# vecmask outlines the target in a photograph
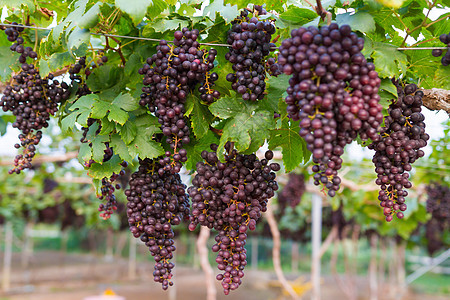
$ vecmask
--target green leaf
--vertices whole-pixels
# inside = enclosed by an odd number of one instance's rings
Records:
[[[82,164],[85,162],[90,160],[92,156],[92,149],[89,145],[88,143],[82,143],[79,150],[78,157],[78,161]]]
[[[127,93],[123,94],[122,93],[114,99],[112,103],[114,105],[116,105],[124,110],[128,112],[130,112],[139,108],[140,107],[138,99],[134,98],[131,94]]]
[[[73,20],[75,25],[79,26],[80,28],[84,28],[88,29],[92,28],[96,26],[98,22],[98,16],[100,13],[100,2],[96,2],[81,18]]]
[[[283,94],[286,93],[286,90],[289,86],[289,76],[284,74],[276,76],[270,76],[267,85],[267,100],[262,101],[267,102],[266,107],[271,109],[269,111],[278,111],[278,106],[279,100],[283,98]]]
[[[286,172],[290,172],[302,163],[307,161],[309,151],[307,151],[305,141],[298,135],[298,122],[294,122],[286,120],[284,120],[281,128],[279,129],[270,130],[269,148],[274,150],[277,146],[282,148],[283,161]]]
[[[11,51],[9,46],[0,46],[0,81],[5,82],[10,79],[10,77],[13,72],[12,66],[18,63],[18,54],[14,53]]]
[[[161,133],[160,124],[158,123],[158,119],[154,116],[148,114],[140,116],[136,119],[135,123],[137,127],[137,133],[135,138],[131,144],[130,142],[129,149],[130,155],[134,156],[139,155],[140,158],[154,158],[164,154],[164,150],[160,144],[152,140],[154,134]]]
[[[110,177],[114,173],[118,174],[121,170],[123,166],[120,165],[122,161],[119,157],[118,155],[113,155],[113,157],[109,160],[108,161],[103,163],[104,164],[95,163],[89,168],[88,175],[93,178],[98,179],[102,179],[106,177]]]
[[[197,138],[201,138],[209,131],[209,127],[214,117],[208,109],[208,107],[200,102],[200,99],[192,94],[187,96],[186,107],[191,107],[186,114],[190,116],[191,123],[194,133]]]
[[[390,93],[396,97],[397,97],[397,87],[393,84],[391,80],[387,78],[381,79],[380,90],[384,90]]]
[[[167,5],[166,1],[162,0],[155,0],[151,1],[153,2],[151,6],[147,8],[147,16],[151,18],[150,19],[160,16],[161,13],[166,9],[168,5]]]
[[[120,158],[126,161],[131,161],[133,160],[133,156],[131,156],[129,152],[127,147],[122,139],[119,135],[120,134],[115,134],[111,136],[110,147],[112,147],[114,151],[114,153],[120,156]]]
[[[243,152],[249,148],[251,144],[259,146],[259,147],[263,145],[267,136],[267,132],[274,127],[275,123],[273,116],[273,112],[263,111],[259,111],[253,112],[251,109],[237,114],[232,118],[227,120],[223,129],[223,133],[220,140],[219,149],[222,149],[227,141],[231,141],[235,143],[235,147],[239,152]],[[223,153],[220,151],[218,155],[220,159],[223,159]]]
[[[0,136],[2,136],[6,133],[7,125],[7,124],[4,119],[0,116]]]
[[[107,64],[95,69],[89,76],[86,82],[91,91],[95,92],[98,91],[104,91],[112,88],[117,85],[119,86],[123,84],[123,68],[121,68],[116,65]]]
[[[374,19],[372,15],[366,12],[357,11],[356,13],[352,13],[348,12],[349,13],[338,14],[336,17],[336,22],[340,25],[346,24],[351,26],[352,30],[367,33],[365,32],[370,32],[375,30],[375,23]]]
[[[84,56],[88,51],[88,47],[91,35],[88,29],[84,29],[77,27],[70,34],[68,38],[67,47],[70,52],[75,56],[79,56],[77,57]]]
[[[186,27],[189,25],[188,21],[179,19],[175,19],[169,20],[171,19],[162,18],[164,19],[157,19],[157,20],[154,24],[150,25],[153,30],[155,30],[155,32],[159,32],[163,33],[167,31],[172,31]]]
[[[42,58],[39,62],[39,72],[42,77],[46,76],[51,72],[55,71],[64,67],[72,64],[76,62],[73,56],[68,52],[63,52],[65,53],[55,53],[53,54],[47,59],[46,60]]]
[[[102,124],[101,130],[99,134],[104,135],[106,135],[110,133],[116,129],[115,124],[114,122],[110,122],[106,117],[101,120],[101,126]]]
[[[231,96],[225,96],[221,98],[217,101],[209,106],[211,113],[220,118],[225,119],[230,118],[241,112],[245,109],[245,104],[243,99],[238,95],[234,94]]]
[[[98,135],[93,139],[92,140],[93,160],[98,163],[103,164],[104,152],[106,149],[106,145],[104,144],[110,140],[109,136],[102,135]]]
[[[376,70],[381,78],[386,77],[392,78],[393,77],[397,77],[401,74],[405,74],[406,72],[407,58],[405,54],[397,50],[396,46],[385,43],[377,42],[372,42],[372,51],[371,55],[374,60],[374,63]]]
[[[91,117],[96,119],[100,119],[104,118],[107,114],[111,107],[111,103],[104,101],[98,100],[100,101],[95,102],[95,103],[92,108]]]
[[[224,1],[222,0],[215,0],[215,1],[209,4],[203,11],[203,16],[207,16],[213,21],[215,21],[217,13],[218,14],[220,14],[226,22],[226,23],[230,23],[232,21],[239,15],[239,11],[237,6],[228,4],[224,5]]]
[[[115,0],[115,6],[122,10],[124,12],[128,14],[133,19],[133,23],[136,25],[140,23],[143,19],[147,11],[147,8],[152,5],[153,1],[151,0],[135,0],[131,1],[125,0]]]
[[[0,0],[0,7],[2,7],[7,6],[5,7],[16,9],[20,11],[22,7],[27,7],[30,12],[33,13],[34,13],[35,9],[35,5],[33,1],[31,0],[23,0],[19,1],[15,0]]]
[[[204,150],[211,151],[210,146],[212,144],[218,144],[219,140],[215,134],[211,131],[208,131],[202,138],[197,140],[195,139],[191,139],[191,142],[183,147],[187,150],[187,154],[188,160],[184,164],[185,168],[189,170],[195,170],[197,162],[202,161],[201,152]]]
[[[124,125],[120,127],[120,135],[125,143],[126,144],[128,144],[133,141],[137,133],[137,127],[130,119],[129,121],[124,124]]]
[[[108,116],[108,120],[111,121],[113,121],[122,125],[124,125],[127,120],[128,120],[129,116],[129,114],[116,105],[110,105],[110,112]]]
[[[68,133],[70,129],[71,129],[75,126],[76,120],[79,114],[75,112],[68,114],[66,117],[61,120],[61,131],[64,133]]]
[[[93,104],[98,100],[98,96],[95,94],[89,94],[84,96],[83,96],[76,100],[76,102],[68,109],[72,111],[79,109],[77,110],[82,110],[91,109]]]
[[[285,21],[286,21],[291,24],[298,25],[303,25],[313,20],[317,17],[317,13],[311,9],[301,8],[291,5],[286,11],[281,14],[280,13],[280,18]]]

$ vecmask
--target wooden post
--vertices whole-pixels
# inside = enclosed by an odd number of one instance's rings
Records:
[[[370,300],[378,300],[378,290],[377,269],[377,251],[378,237],[374,232],[370,237],[370,249],[371,255],[369,267],[369,282]]]
[[[291,248],[291,271],[294,272],[298,272],[299,260],[299,243],[295,241],[292,241]]]
[[[133,235],[130,234],[129,237],[130,237],[129,246],[129,255],[128,272],[128,276],[130,280],[134,280],[136,277],[136,266],[137,268],[136,262],[136,258],[137,244],[135,239]]]
[[[321,298],[320,289],[321,257],[320,255],[321,245],[322,205],[322,198],[318,195],[314,193],[312,196],[312,253],[311,272],[312,294],[311,300],[320,300]]]
[[[11,222],[7,221],[5,224],[4,228],[5,232],[5,244],[3,264],[2,279],[2,291],[7,293],[10,289],[11,264],[12,256],[13,231]]]
[[[251,269],[253,270],[257,270],[258,268],[258,237],[254,236],[252,236],[251,239],[252,246],[251,247],[251,255],[252,253],[251,260]]]
[[[210,235],[210,229],[204,226],[201,226],[200,231],[196,245],[197,245],[197,249],[199,256],[201,268],[202,268],[205,275],[205,281],[207,293],[206,298],[208,300],[216,300],[217,294],[215,283],[214,272],[209,262],[208,257],[208,251],[207,242]]]
[[[172,269],[172,272],[173,276],[171,280],[174,284],[173,286],[168,289],[168,300],[176,300],[177,298],[177,285],[175,281],[176,277],[177,279],[176,272],[177,268],[176,267]],[[176,250],[175,252],[171,252],[173,253],[173,257],[171,260],[172,263],[176,264]],[[175,247],[178,247],[176,246],[178,245],[174,244]],[[175,241],[174,239],[174,243],[176,243]]]
[[[106,262],[111,262],[115,259],[113,257],[114,255],[113,251],[114,249],[114,240],[113,232],[111,228],[108,228],[106,234],[106,246],[104,260]]]
[[[32,255],[33,250],[33,243],[31,231],[32,231],[33,225],[31,222],[27,222],[25,227],[24,238],[21,256],[21,265],[24,270],[28,267],[31,255]]]

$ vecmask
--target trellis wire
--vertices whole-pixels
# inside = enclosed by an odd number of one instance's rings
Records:
[[[143,40],[157,42],[163,41],[161,39],[157,39],[141,37],[128,36],[108,34],[98,33],[92,33],[90,32],[91,35],[104,36],[104,37],[121,38],[139,40]],[[410,48],[405,47],[401,48],[397,48],[397,50],[403,51],[408,50],[432,50],[437,49],[444,50],[448,48],[449,47],[418,47]],[[29,29],[44,30],[50,30],[52,29],[41,27],[30,26],[24,25],[18,25],[6,24],[0,23],[0,26],[11,27],[20,27]],[[198,43],[201,45],[212,46],[226,47],[230,47],[232,46],[228,44],[210,43]],[[169,43],[174,43],[171,41],[166,41]],[[279,49],[276,47],[271,50],[277,49]]]

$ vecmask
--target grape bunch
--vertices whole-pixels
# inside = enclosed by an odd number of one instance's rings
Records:
[[[382,107],[379,103],[380,98],[377,93],[381,82],[373,64],[367,62],[361,52],[364,46],[364,39],[357,36],[348,25],[339,26],[333,23],[328,26],[301,28],[292,30],[291,37],[283,41],[279,49],[280,53],[278,60],[285,74],[293,76],[289,79],[286,99],[288,116],[295,121],[300,120],[300,135],[306,141],[308,150],[312,151],[313,161],[314,182],[317,186],[322,183],[328,191],[328,195],[333,197],[339,188],[341,180],[337,172],[342,166],[342,156],[345,146],[355,140],[359,134],[362,140],[370,139],[375,140],[379,139],[378,133],[383,120]]]
[[[113,183],[118,180],[120,176],[125,176],[125,172],[123,169],[117,174],[113,172],[111,176],[102,178],[101,182],[102,184],[100,190],[101,193],[97,195],[97,198],[102,201],[106,201],[106,203],[99,204],[98,210],[100,213],[100,217],[106,220],[110,218],[113,213],[117,210],[118,203],[114,194],[115,190],[120,189],[121,185],[118,183]],[[95,133],[95,136],[99,134],[101,130],[101,121],[97,119],[89,118],[87,121],[87,127],[82,127],[82,138],[79,140],[83,143],[88,143],[91,148],[92,144],[87,135],[90,127],[97,123],[98,127]],[[104,150],[103,163],[107,162],[113,157],[114,153],[108,142],[105,143],[106,149]],[[95,161],[91,159],[83,164],[86,168],[90,168]],[[127,162],[123,161],[121,165],[124,169],[128,166]],[[83,88],[84,92],[86,90]]]
[[[164,290],[173,284],[171,271],[175,265],[169,260],[173,257],[173,251],[175,251],[174,240],[174,234],[172,226],[180,224],[183,219],[189,215],[189,206],[188,197],[185,192],[186,187],[182,182],[178,173],[173,173],[167,170],[156,160],[145,159],[139,161],[139,167],[137,171],[132,174],[129,184],[129,189],[125,190],[125,194],[127,197],[127,212],[129,227],[131,232],[135,238],[140,238],[149,249],[155,261],[155,265],[153,274],[155,282],[161,283]]]
[[[241,95],[244,100],[256,101],[263,99],[266,86],[266,72],[274,76],[281,74],[278,65],[273,57],[268,57],[275,44],[271,43],[271,38],[276,30],[272,21],[268,20],[264,21],[257,18],[258,15],[263,15],[267,13],[261,6],[255,5],[254,10],[253,17],[249,18],[249,12],[245,9],[232,23],[232,28],[228,33],[227,42],[231,47],[225,58],[233,64],[233,73],[228,74],[226,78],[231,84],[232,89]]]
[[[373,161],[377,175],[376,184],[381,186],[378,199],[388,222],[392,221],[395,213],[399,219],[404,218],[404,212],[408,206],[405,203],[405,198],[408,194],[407,189],[412,187],[412,183],[408,180],[412,165],[418,158],[424,156],[424,152],[419,149],[426,146],[429,135],[425,133],[425,129],[424,116],[421,111],[423,92],[417,89],[416,84],[410,84],[403,88],[397,80],[393,82],[397,86],[398,98],[389,105],[388,114],[384,120],[385,123],[380,134],[380,138],[369,145],[369,149],[375,150]]]
[[[449,52],[450,44],[450,33],[446,34],[441,34],[439,38],[439,40],[443,43],[444,43],[447,48],[446,50],[438,49],[436,49],[432,50],[432,55],[435,57],[439,57],[443,55],[443,54],[445,50],[445,53],[443,57],[441,59],[441,63],[443,66],[447,66],[450,65],[450,50]]]
[[[156,48],[157,52],[146,60],[146,64],[139,70],[139,74],[144,75],[140,105],[148,107],[158,118],[164,136],[172,151],[168,151],[161,162],[165,169],[176,173],[180,171],[183,162],[187,161],[186,150],[181,147],[191,141],[189,137],[190,131],[187,121],[184,117],[186,97],[196,88],[197,84],[201,84],[199,90],[204,101],[210,103],[220,96],[220,93],[211,89],[213,83],[219,76],[215,73],[209,73],[214,66],[213,62],[217,53],[216,49],[200,50],[200,45],[198,41],[199,31],[195,29],[191,31],[184,27],[181,31],[175,31],[174,36],[173,46],[163,39]]]
[[[19,174],[22,170],[31,168],[31,160],[35,156],[36,146],[40,141],[42,137],[41,129],[48,127],[48,123],[50,116],[55,114],[58,109],[58,104],[70,96],[69,87],[65,82],[61,83],[51,74],[44,78],[40,76],[38,71],[33,63],[28,64],[26,61],[28,57],[34,61],[37,57],[37,53],[30,47],[24,47],[24,40],[19,34],[24,31],[22,27],[9,27],[5,29],[9,41],[15,41],[10,50],[20,53],[19,61],[22,63],[21,70],[17,75],[13,76],[13,83],[6,86],[0,101],[0,105],[4,112],[11,111],[16,118],[12,125],[14,128],[18,128],[21,132],[19,136],[20,143],[13,145],[17,149],[24,147],[23,153],[16,156],[14,160],[14,166],[9,172],[10,174],[15,173]]]
[[[284,211],[287,206],[294,208],[299,204],[304,193],[306,189],[305,182],[305,178],[303,174],[290,173],[287,184],[283,188],[278,194],[278,202],[280,207],[279,210]]]
[[[437,220],[440,224],[447,228],[450,226],[450,187],[434,182],[429,185],[426,188],[428,198],[426,203],[427,207],[427,211],[432,214],[432,218]]]
[[[216,260],[219,270],[223,272],[216,276],[217,280],[222,281],[222,286],[226,295],[232,290],[237,289],[242,282],[241,279],[244,275],[243,271],[247,263],[245,247],[248,229],[255,230],[257,221],[261,217],[261,213],[266,211],[268,199],[272,197],[278,188],[274,171],[281,170],[278,163],[268,163],[273,157],[273,152],[269,150],[265,154],[265,159],[259,160],[255,154],[248,155],[238,154],[229,142],[225,147],[229,154],[225,156],[225,162],[219,162],[216,152],[219,146],[212,144],[210,148],[214,152],[202,151],[201,156],[205,162],[198,162],[196,166],[197,174],[188,190],[189,195],[192,200],[192,205],[189,229],[194,230],[198,224],[218,231],[212,250],[218,253]]]

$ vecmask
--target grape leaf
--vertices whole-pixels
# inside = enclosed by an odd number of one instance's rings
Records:
[[[69,52],[64,52],[62,53],[54,53],[47,59],[46,60],[42,58],[39,62],[39,72],[42,77],[46,76],[51,72],[55,71],[69,65],[73,64],[76,60],[71,56]]]
[[[129,144],[132,140],[133,141],[137,133],[137,128],[135,124],[130,120],[127,122],[122,126],[120,126],[120,135],[125,143],[125,144]]]
[[[253,110],[248,108],[238,113],[226,121],[223,129],[223,133],[220,140],[219,149],[222,149],[227,141],[231,141],[235,143],[236,149],[240,152],[247,150],[251,144],[262,146],[267,136],[267,132],[274,127],[275,123],[273,116],[273,112],[270,112],[262,110],[254,112]],[[223,160],[223,151],[218,152],[219,159]]]
[[[120,159],[118,155],[113,155],[111,159],[106,162],[102,164],[96,163],[92,164],[88,171],[88,175],[93,178],[98,179],[102,179],[106,177],[109,177],[114,173],[118,174],[121,170],[122,168],[121,164],[122,160]]]
[[[132,95],[128,93],[124,93],[123,95],[122,93],[114,99],[112,103],[114,105],[116,105],[124,110],[128,112],[130,112],[139,108],[140,107],[138,99],[132,97]]]
[[[109,89],[117,85],[118,86],[123,84],[124,79],[123,73],[123,69],[115,65],[107,64],[95,69],[89,76],[86,83],[93,92],[100,91],[104,91]]]
[[[170,30],[171,31],[178,29],[180,29],[189,25],[188,21],[179,19],[168,19],[162,18],[164,19],[157,19],[155,23],[151,25],[151,28],[157,32],[159,32],[163,33]]]
[[[96,101],[92,108],[91,117],[97,119],[101,119],[106,116],[111,107],[111,103],[104,101],[98,100],[100,101]]]
[[[284,21],[290,24],[297,25],[303,25],[313,20],[317,17],[317,13],[314,11],[310,9],[296,7],[298,6],[290,5],[287,10],[281,14],[280,13],[280,18]]]
[[[230,118],[241,112],[245,109],[246,105],[245,101],[238,95],[232,93],[232,96],[225,96],[221,98],[217,101],[209,106],[210,111],[216,116],[220,118],[225,119]]]
[[[370,32],[375,30],[375,22],[373,16],[366,12],[357,11],[359,12],[353,13],[347,12],[349,13],[338,14],[336,17],[336,22],[340,25],[346,24],[351,26],[352,30],[356,31],[365,32]]]
[[[111,133],[114,129],[115,131],[115,124],[114,122],[110,122],[107,118],[103,118],[101,121],[102,126],[99,134],[104,135]]]
[[[262,100],[269,111],[278,111],[278,106],[279,100],[283,98],[283,94],[286,93],[286,90],[289,85],[289,76],[284,74],[276,76],[270,76],[267,85],[267,100]]]
[[[152,0],[152,5],[148,7],[147,12],[147,16],[151,18],[149,19],[152,19],[158,16],[167,8],[168,4],[166,1],[162,0]]]
[[[96,26],[98,22],[98,16],[100,13],[100,4],[101,3],[97,2],[89,9],[86,12],[81,18],[73,20],[74,24],[80,27],[80,28],[84,28],[88,29],[92,28]]]
[[[152,140],[154,134],[161,133],[160,124],[158,123],[158,119],[154,116],[148,114],[140,116],[136,119],[135,123],[137,127],[137,134],[134,140],[129,146],[129,153],[133,156],[139,155],[140,158],[154,158],[164,154],[164,150],[159,143]]]
[[[77,27],[69,34],[68,39],[67,46],[69,50],[74,56],[79,56],[77,57],[84,56],[88,51],[88,46],[90,39],[91,36],[89,31],[90,30]]]
[[[93,160],[98,163],[103,164],[104,154],[105,149],[106,151],[106,145],[104,144],[110,140],[109,136],[103,135],[97,135],[92,140]]]
[[[114,153],[120,156],[120,158],[124,160],[125,161],[131,161],[133,160],[133,156],[131,156],[129,152],[127,147],[122,139],[119,135],[120,134],[115,134],[111,136],[110,147],[114,148]]]
[[[23,0],[19,1],[15,0],[0,0],[0,7],[4,8],[3,7],[5,6],[9,8],[16,9],[20,11],[22,8],[23,7],[27,7],[30,12],[33,13],[35,12],[35,5],[33,1],[31,0]]]
[[[10,51],[10,47],[8,46],[0,46],[0,81],[2,82],[6,82],[10,77],[13,72],[13,66],[17,64],[18,64],[18,59],[19,55]]]
[[[214,117],[208,109],[208,107],[200,102],[200,99],[196,96],[192,94],[189,94],[186,101],[186,107],[189,107],[189,110],[187,109],[186,115],[190,116],[191,123],[193,131],[196,137],[199,138],[203,137],[209,130],[209,127]]]
[[[75,126],[76,120],[78,116],[78,113],[75,112],[68,114],[66,117],[61,120],[61,125],[60,123],[61,131],[64,133],[66,133]]]
[[[115,6],[122,10],[124,12],[128,14],[132,19],[134,24],[136,25],[140,23],[143,19],[146,13],[148,8],[153,4],[153,0],[135,0],[131,1],[127,0],[115,0]]]
[[[83,166],[84,162],[85,162],[90,160],[92,156],[92,149],[89,145],[88,143],[82,143],[79,150],[78,156],[78,160]]]
[[[367,38],[365,42],[370,44],[372,51],[370,54],[374,61],[375,68],[378,73],[380,77],[397,77],[401,74],[406,74],[407,56],[399,51],[398,51],[396,46],[385,43],[371,41]]]
[[[282,148],[283,161],[286,172],[289,172],[296,168],[300,163],[305,162],[309,159],[310,152],[306,150],[306,145],[303,139],[299,136],[298,131],[299,131],[298,122],[293,122],[286,119],[282,121],[282,128],[275,129],[270,131],[269,145],[269,149],[275,149],[277,146]]]
[[[226,23],[230,23],[232,21],[239,15],[239,11],[237,6],[228,4],[224,5],[224,1],[222,0],[214,0],[214,2],[210,3],[203,11],[203,16],[207,16],[213,21],[215,21],[216,17],[217,14],[221,15],[226,22]]]
[[[108,119],[109,121],[113,121],[122,125],[124,125],[127,120],[128,120],[129,116],[130,115],[119,107],[119,106],[111,104],[110,107],[110,112],[108,115]]]
[[[385,78],[381,80],[380,88],[378,89],[383,90],[384,90],[390,93],[396,97],[397,97],[397,87],[393,84],[391,80],[387,78]]]

